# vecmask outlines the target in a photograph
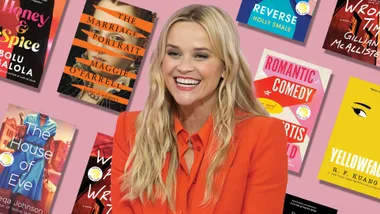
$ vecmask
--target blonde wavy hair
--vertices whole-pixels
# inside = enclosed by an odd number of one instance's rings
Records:
[[[154,202],[158,200],[169,203],[171,209],[175,210],[176,182],[176,172],[179,166],[179,160],[177,144],[177,137],[174,131],[174,114],[179,114],[176,102],[165,86],[164,79],[161,66],[166,52],[166,40],[171,27],[178,22],[192,22],[200,24],[207,32],[211,41],[212,50],[215,54],[225,65],[225,75],[218,86],[217,91],[217,102],[212,110],[213,120],[213,129],[215,137],[210,147],[216,146],[216,150],[213,156],[209,157],[211,162],[207,172],[206,188],[202,205],[217,201],[220,193],[213,184],[214,178],[226,159],[230,148],[230,144],[236,122],[235,108],[247,113],[251,116],[258,115],[269,115],[254,96],[253,91],[251,72],[247,63],[240,49],[238,32],[233,21],[228,14],[215,6],[195,5],[190,5],[179,10],[171,16],[163,28],[158,40],[156,48],[152,56],[149,77],[150,89],[147,101],[143,110],[139,115],[136,122],[136,133],[134,145],[125,166],[125,172],[122,178],[121,191],[126,192],[123,199],[128,200],[140,199],[141,201],[148,200]],[[167,157],[167,153],[171,153],[168,174],[166,178],[162,177],[161,173]]]

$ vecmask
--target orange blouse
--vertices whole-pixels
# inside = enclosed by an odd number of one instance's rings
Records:
[[[205,206],[199,206],[203,199],[206,183],[206,173],[209,159],[204,156],[206,149],[210,146],[213,135],[212,131],[213,123],[211,115],[199,132],[190,136],[184,129],[179,120],[175,118],[174,129],[177,135],[180,164],[176,174],[177,178],[176,213],[181,214],[238,214],[242,213],[249,214],[282,214],[287,182],[287,174],[288,164],[286,152],[286,144],[287,140],[282,122],[275,118],[259,116],[251,117],[236,124],[230,152],[220,172],[225,179],[224,183],[215,178],[216,185],[222,189],[217,203]],[[149,201],[144,205],[140,200],[128,201],[120,201],[123,195],[120,190],[120,183],[117,179],[123,174],[125,164],[133,145],[136,131],[135,122],[139,112],[124,112],[119,116],[115,133],[113,150],[111,192],[113,213],[154,214],[173,214],[167,202],[162,205],[159,201],[156,205]],[[192,144],[194,151],[194,161],[190,171],[188,171],[184,155],[189,146],[188,141]],[[164,168],[162,172],[163,177],[167,176],[169,154]]]

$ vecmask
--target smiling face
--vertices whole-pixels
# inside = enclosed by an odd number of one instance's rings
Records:
[[[99,61],[112,66],[123,69],[128,69],[133,61],[117,57],[110,56],[104,53],[100,52],[96,52],[91,50],[87,50],[89,60]],[[116,32],[106,31],[96,27],[92,25],[90,31],[103,37],[112,39],[112,40],[129,44],[137,44],[137,39],[130,36],[126,34]],[[132,30],[138,30],[136,27],[117,18],[112,16],[107,13],[100,10],[95,10],[94,15],[93,15],[96,19],[113,23],[126,27]],[[127,14],[135,15],[134,11],[132,6],[126,5],[117,5],[109,0],[101,0],[98,6],[121,12]],[[114,52],[131,58],[135,58],[135,56],[132,56],[121,50],[104,45],[93,39],[88,37],[87,41],[91,44],[104,48],[108,49]],[[103,73],[100,69],[92,68],[92,71],[99,74]]]
[[[183,106],[196,106],[204,104],[210,106],[214,100],[219,82],[223,74],[224,66],[222,61],[216,57],[212,50],[211,42],[207,32],[200,24],[193,22],[186,22],[182,21],[174,24],[169,30],[166,43],[166,53],[162,65],[163,74],[166,87],[174,98],[178,105]]]

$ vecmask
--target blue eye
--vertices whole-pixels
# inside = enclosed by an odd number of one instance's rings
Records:
[[[355,114],[356,114],[361,117],[366,118],[367,118],[367,115],[365,111],[359,108],[356,108],[352,107]]]

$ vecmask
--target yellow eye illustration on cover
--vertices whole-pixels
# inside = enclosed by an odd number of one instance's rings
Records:
[[[367,114],[366,111],[368,110],[364,110],[363,107],[369,110],[371,109],[371,107],[363,103],[358,102],[354,102],[354,104],[358,105],[360,107],[352,107],[353,110],[355,114],[356,114],[361,117],[366,118],[367,118]]]
[[[378,142],[380,135],[379,129],[380,127],[380,95],[379,86],[365,81],[353,78],[350,81],[345,93],[334,128],[334,132],[331,139],[332,145],[339,145],[340,149],[370,158],[374,159],[378,157],[378,152],[380,148]]]
[[[327,150],[319,175],[320,179],[364,194],[380,198],[380,193],[377,182],[380,182],[380,178],[378,175],[378,166],[380,146],[379,142],[380,136],[380,86],[376,84],[355,78],[350,78],[340,108],[330,139]]]
[[[88,171],[88,176],[90,180],[96,182],[100,180],[102,178],[103,174],[102,170],[98,167],[96,166],[91,167]]]
[[[14,160],[14,158],[12,154],[8,152],[3,152],[5,153],[0,154],[0,164],[5,167],[11,166],[13,164]]]

